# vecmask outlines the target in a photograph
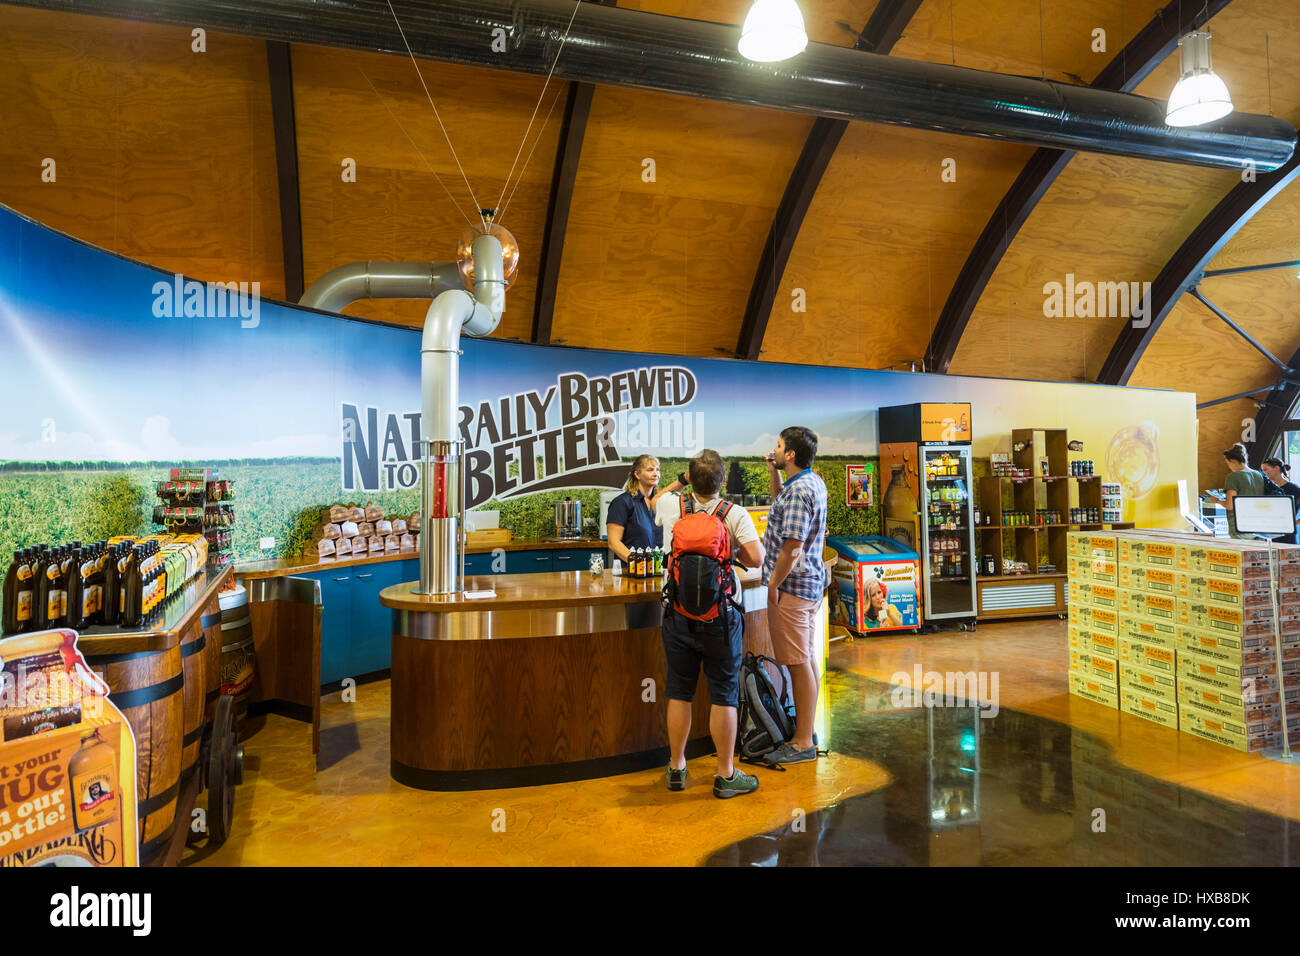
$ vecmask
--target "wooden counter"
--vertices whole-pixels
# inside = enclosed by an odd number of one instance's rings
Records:
[[[380,603],[392,609],[391,773],[394,779],[411,787],[435,790],[489,789],[547,784],[648,769],[668,762],[665,691],[667,667],[660,631],[662,610],[660,582],[592,575],[581,571],[469,578],[466,588],[495,590],[495,598],[414,595],[412,582],[383,589]],[[753,571],[742,587],[745,650],[771,656],[766,617],[767,592]],[[693,704],[688,757],[711,753],[708,688],[702,674]],[[837,558],[830,550],[822,558],[830,566]]]
[[[309,555],[260,561],[240,562],[235,569],[236,577],[241,580],[250,580],[306,574],[368,564],[419,559],[419,550],[388,551],[374,556],[335,558]],[[598,538],[575,539],[515,539],[499,546],[468,546],[465,554],[490,554],[497,550],[510,551],[584,549],[605,549],[608,541]]]

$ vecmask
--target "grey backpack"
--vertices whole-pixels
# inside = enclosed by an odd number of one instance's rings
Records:
[[[740,700],[738,716],[737,752],[742,759],[758,761],[794,736],[795,729],[795,710],[790,693],[790,681],[787,671],[771,658],[751,653],[745,654],[740,667]],[[778,695],[775,685],[763,665],[764,661],[771,663],[781,676],[781,689]]]

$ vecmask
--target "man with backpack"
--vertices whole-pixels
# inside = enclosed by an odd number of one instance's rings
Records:
[[[764,538],[765,556],[761,573],[768,588],[767,618],[776,661],[788,669],[794,689],[796,730],[793,738],[763,758],[771,765],[815,761],[818,756],[813,728],[819,688],[817,660],[822,650],[815,646],[815,615],[828,581],[821,555],[826,535],[827,495],[825,483],[812,469],[819,440],[810,429],[794,426],[782,430],[775,449],[767,458],[771,493],[774,497]]]
[[[717,452],[707,448],[690,461],[687,472],[692,493],[662,495],[656,508],[657,522],[662,525],[668,572],[662,630],[667,664],[668,732],[671,751],[666,783],[670,791],[684,790],[686,778],[685,746],[690,732],[692,706],[702,665],[708,682],[711,703],[710,730],[718,757],[713,795],[724,799],[755,791],[759,780],[733,767],[739,698],[739,674],[742,651],[743,614],[739,606],[740,584],[731,562],[734,556],[747,568],[757,568],[763,563],[763,548],[748,511],[718,498],[725,472],[723,461]]]

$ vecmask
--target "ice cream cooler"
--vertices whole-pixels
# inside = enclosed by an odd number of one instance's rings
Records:
[[[881,536],[829,537],[825,542],[841,557],[831,571],[837,588],[831,594],[839,599],[834,602],[832,621],[856,632],[874,632],[915,630],[923,623],[920,599],[920,555],[894,539]]]

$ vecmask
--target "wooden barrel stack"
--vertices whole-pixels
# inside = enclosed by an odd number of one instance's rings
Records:
[[[91,667],[102,674],[110,689],[110,698],[130,723],[137,747],[137,796],[140,827],[140,861],[144,866],[154,862],[164,852],[178,824],[175,817],[183,750],[176,744],[182,739],[186,718],[184,695],[185,674],[182,656],[182,646],[178,644],[161,651],[85,656]]]

